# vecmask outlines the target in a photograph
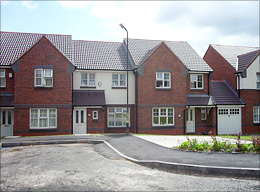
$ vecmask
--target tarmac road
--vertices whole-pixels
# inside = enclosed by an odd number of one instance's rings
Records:
[[[154,169],[147,168],[125,160],[104,144],[58,144],[54,145],[42,145],[7,148],[1,149],[1,191],[260,191],[259,181],[255,180],[249,180],[226,178],[206,177],[186,175],[170,173]]]

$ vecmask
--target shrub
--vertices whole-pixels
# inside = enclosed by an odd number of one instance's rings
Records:
[[[253,151],[260,153],[260,136],[257,136],[251,135],[252,139]]]

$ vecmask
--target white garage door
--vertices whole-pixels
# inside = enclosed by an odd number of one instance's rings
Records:
[[[232,134],[236,134],[239,132],[241,132],[241,108],[231,108],[225,107],[227,108],[219,108],[218,111],[218,133],[219,135]]]

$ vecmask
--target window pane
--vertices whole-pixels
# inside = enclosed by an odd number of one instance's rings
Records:
[[[168,115],[169,117],[173,117],[173,109],[168,109]]]
[[[191,82],[192,81],[196,81],[196,75],[195,74],[191,74],[190,77]]]
[[[114,108],[109,108],[109,113],[114,113]]]
[[[47,86],[52,86],[52,78],[45,78],[46,87]]]
[[[163,79],[163,74],[161,73],[156,73],[156,79]]]
[[[1,69],[3,70],[0,70],[0,77],[5,77],[5,70]]]
[[[260,119],[259,115],[260,115],[259,111],[259,107],[254,107],[253,110],[253,116],[254,122],[259,122],[260,121],[259,117]]]
[[[81,110],[81,123],[84,123],[84,112],[85,111]]]
[[[122,120],[123,126],[126,126],[126,114],[123,114],[123,119]]]
[[[89,74],[89,85],[93,85],[91,86],[95,85],[95,74]]]
[[[116,109],[116,113],[122,113],[123,111],[123,109],[121,108],[114,108]]]
[[[162,116],[166,116],[166,109],[161,109],[160,112],[161,117]]]
[[[173,117],[168,117],[168,124],[172,125],[173,123]]]
[[[169,80],[170,78],[170,77],[169,73],[164,73],[164,80]]]
[[[191,82],[191,88],[196,88],[196,82]]]
[[[123,114],[119,114],[121,113],[117,114],[119,113],[115,114],[116,127],[117,126],[122,126],[122,119],[123,115],[122,117]]]
[[[168,81],[164,81],[164,87],[170,87],[170,82]]]
[[[5,115],[6,117],[6,112],[4,111],[2,111],[2,124],[5,125],[6,123],[6,118]]]
[[[157,80],[156,83],[156,87],[163,87],[163,81],[159,80]]]
[[[0,87],[5,87],[5,78],[0,78]]]
[[[41,109],[40,112],[40,118],[47,118],[47,109]]]
[[[155,124],[159,124],[159,117],[153,117],[153,123]]]
[[[44,72],[44,77],[52,77],[52,69],[45,69]]]
[[[159,109],[153,109],[153,116],[159,116]]]
[[[197,75],[197,81],[202,82],[202,75]]]
[[[40,127],[47,127],[47,119],[40,119]]]
[[[81,85],[82,85],[86,86],[87,84],[87,78],[88,74],[84,73],[81,73]]]
[[[166,120],[168,118],[164,117],[160,117],[160,125],[163,125],[167,123]]]
[[[112,77],[112,86],[118,86],[118,74],[113,74]]]
[[[8,124],[11,125],[11,111],[8,111]]]
[[[79,123],[79,112],[80,111],[76,110],[76,123]]]
[[[108,119],[109,117],[109,126],[114,126],[114,114],[109,114]]]
[[[198,82],[198,88],[202,88],[203,87],[202,84],[203,86],[202,82]]]
[[[126,84],[126,78],[125,74],[121,74],[120,77],[120,86],[125,86]]]

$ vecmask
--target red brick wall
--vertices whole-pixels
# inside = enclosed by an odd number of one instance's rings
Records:
[[[2,68],[0,69],[5,69],[6,85],[6,87],[4,88],[1,87],[0,89],[0,93],[13,93],[14,91],[14,74],[12,70],[12,68]],[[13,77],[11,78],[9,78],[9,73],[12,73]]]
[[[242,98],[246,104],[245,107],[242,107],[242,133],[245,134],[256,133],[260,133],[260,124],[255,124],[253,121],[253,108],[254,104],[256,104],[260,105],[260,91],[258,90],[240,90],[241,98]]]
[[[234,68],[211,46],[210,45],[206,53],[203,58],[213,70],[212,77],[211,75],[211,80],[226,80],[232,88],[236,90],[236,77],[234,73],[236,72]]]
[[[71,114],[72,110],[70,108],[62,109],[57,108],[57,129],[53,130],[39,130],[29,131],[30,125],[30,109],[26,108],[15,108],[14,111],[14,135],[25,136],[31,136],[50,135],[55,135],[60,134],[58,135],[67,134],[71,134],[71,125],[72,121]]]
[[[29,130],[29,110],[30,106],[24,107],[27,109],[20,109],[18,104],[42,105],[39,107],[48,108],[57,108],[57,133],[62,134],[61,130],[71,130],[72,128],[71,124],[72,118],[72,107],[71,109],[72,101],[72,74],[68,74],[67,69],[67,61],[65,57],[44,37],[39,41],[26,53],[20,58],[19,63],[19,72],[15,72],[14,97],[15,106],[14,128],[14,132],[18,131],[29,132],[25,134],[32,135],[43,135],[48,134],[44,131],[36,133]],[[34,70],[36,65],[49,65],[53,67],[53,88],[34,88]],[[50,104],[59,106],[53,107],[48,107],[49,103]],[[51,134],[56,134],[55,132],[51,132]],[[71,133],[70,131],[65,133]],[[61,106],[61,104],[66,106]]]
[[[138,77],[138,129],[139,127],[138,133],[165,134],[184,134],[183,126],[184,128],[183,110],[185,109],[186,99],[186,77],[182,74],[183,65],[179,60],[168,48],[165,44],[163,44],[153,52],[143,64],[143,75],[139,76]],[[174,115],[175,127],[167,128],[166,127],[154,128],[152,126],[152,108],[161,106],[162,107],[169,107],[174,106]],[[171,71],[171,89],[167,90],[160,89],[156,89],[155,85],[156,81],[156,69],[165,69]],[[182,114],[179,119],[178,114]]]
[[[87,133],[103,133],[105,132],[105,128],[107,123],[107,110],[104,108],[103,110],[99,108],[97,109],[88,108],[87,111]],[[97,120],[93,120],[93,111],[98,111],[98,118]],[[89,115],[90,113],[90,117]]]
[[[205,74],[201,73],[203,76],[203,88],[202,90],[198,89],[191,89],[190,86],[190,74],[187,75],[187,81],[186,79],[187,85],[186,83],[187,94],[195,94],[199,95],[197,94],[201,95],[200,94],[204,95],[208,95],[208,74]],[[198,74],[200,73],[195,73]]]
[[[216,110],[215,108],[211,108],[209,112],[209,114],[207,114],[207,119],[205,120],[201,120],[201,108],[195,108],[195,134],[200,134],[198,135],[209,133],[207,132],[212,131],[212,134],[216,135]]]

